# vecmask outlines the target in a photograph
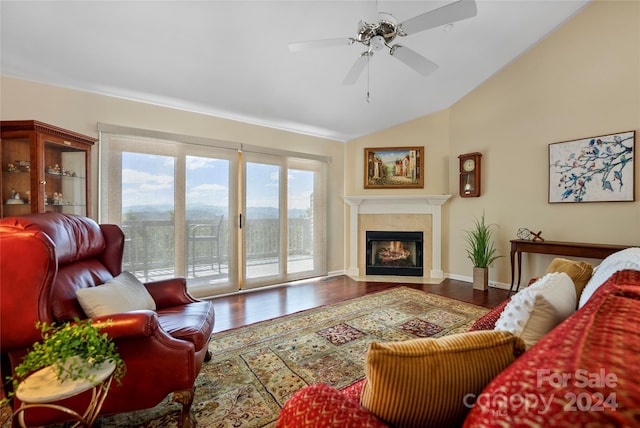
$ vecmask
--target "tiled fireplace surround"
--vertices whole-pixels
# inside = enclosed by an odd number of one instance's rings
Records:
[[[349,276],[365,277],[366,230],[389,231],[422,231],[424,235],[423,263],[425,280],[433,279],[438,280],[444,277],[441,264],[442,246],[442,224],[441,207],[452,195],[427,195],[397,196],[349,196],[344,198],[346,203],[350,206],[349,226],[349,266],[347,272]]]

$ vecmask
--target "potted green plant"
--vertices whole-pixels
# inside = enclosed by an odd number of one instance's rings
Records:
[[[68,379],[74,380],[83,379],[91,381],[91,369],[99,367],[108,362],[114,365],[113,379],[119,384],[126,372],[126,365],[118,353],[113,342],[106,333],[101,333],[100,329],[108,323],[93,323],[91,319],[76,321],[59,324],[40,322],[36,322],[36,327],[41,331],[42,341],[34,343],[33,347],[15,369],[15,375],[6,378],[13,383],[14,393],[20,383],[33,372],[46,367],[53,366],[58,378],[62,382]],[[10,394],[2,402],[7,402],[14,394]]]
[[[472,230],[466,231],[467,235],[466,239],[468,245],[466,250],[468,257],[472,262],[474,266],[473,275],[473,289],[488,290],[488,269],[493,262],[502,256],[498,255],[493,242],[493,224],[486,224],[484,211],[480,219],[476,219]]]

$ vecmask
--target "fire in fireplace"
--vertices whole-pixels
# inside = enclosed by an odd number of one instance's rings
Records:
[[[376,231],[366,231],[366,275],[372,275],[423,276],[423,232]]]

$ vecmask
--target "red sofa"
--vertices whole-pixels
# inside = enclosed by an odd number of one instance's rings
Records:
[[[121,273],[124,241],[123,231],[117,225],[99,225],[89,218],[55,213],[46,213],[0,219],[0,276],[1,284],[0,307],[0,348],[3,358],[3,376],[18,364],[32,344],[40,340],[40,332],[35,327],[36,321],[53,322],[87,318],[76,297],[76,289],[98,287]],[[113,382],[100,414],[111,414],[153,407],[162,401],[168,394],[173,393],[173,399],[183,405],[179,426],[194,426],[190,411],[194,395],[194,382],[208,353],[208,344],[214,325],[214,311],[212,303],[195,299],[187,293],[185,280],[177,278],[144,285],[155,302],[156,310],[138,310],[95,318],[94,321],[113,320],[104,330],[115,341],[116,347],[127,366],[127,372],[120,386]],[[26,421],[31,425],[40,425],[63,421],[69,417],[61,413],[38,409],[26,411]],[[65,405],[72,408],[83,408],[88,398],[87,393],[65,400]],[[16,397],[13,404],[14,411],[21,405]]]
[[[584,306],[550,332],[503,371],[486,386],[466,415],[463,427],[523,427],[540,426],[567,427],[590,426],[640,426],[640,270],[622,270],[612,275],[591,297]],[[363,381],[341,391],[336,390],[326,385],[311,385],[297,392],[284,406],[277,422],[277,427],[380,427],[388,426],[359,404]],[[507,301],[476,322],[472,329],[492,329]]]

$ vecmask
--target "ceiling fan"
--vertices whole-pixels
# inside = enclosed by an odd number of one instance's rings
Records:
[[[389,13],[378,12],[378,22],[372,23],[361,20],[358,24],[356,36],[291,43],[288,45],[290,51],[295,52],[312,48],[351,45],[358,43],[364,45],[366,49],[355,62],[344,79],[343,84],[350,85],[355,83],[366,67],[374,53],[387,48],[390,55],[396,58],[419,73],[425,76],[436,70],[438,65],[411,49],[399,44],[392,44],[397,37],[402,37],[432,28],[449,24],[476,16],[477,8],[474,0],[458,0],[449,4],[398,23],[394,16]]]

